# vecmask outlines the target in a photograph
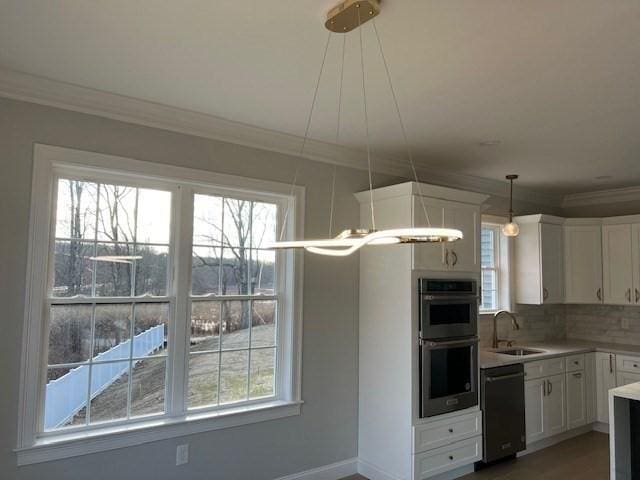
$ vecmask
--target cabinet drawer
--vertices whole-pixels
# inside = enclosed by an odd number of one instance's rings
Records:
[[[470,464],[482,458],[482,437],[479,436],[460,441],[450,445],[414,455],[414,480],[420,480],[460,467]]]
[[[640,357],[635,357],[623,355],[616,355],[616,370],[623,372],[636,373],[640,373]]]
[[[527,380],[560,374],[565,372],[565,358],[563,357],[549,359],[524,363],[525,379]]]
[[[585,358],[584,354],[575,354],[577,355],[566,356],[566,371],[569,372],[584,370]]]
[[[476,412],[416,426],[414,427],[413,446],[413,453],[419,453],[471,437],[481,434],[482,430],[482,412]]]

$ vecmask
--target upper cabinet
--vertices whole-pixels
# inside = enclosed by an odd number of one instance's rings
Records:
[[[411,226],[420,227],[428,226],[454,228],[461,230],[463,234],[463,239],[450,243],[426,243],[413,245],[410,268],[431,271],[480,272],[480,249],[481,205],[489,196],[449,188],[412,182],[401,184],[375,189],[373,193],[376,224],[377,229],[395,228]],[[362,192],[355,195],[361,204],[361,226],[370,228],[370,196],[368,192]]]
[[[564,254],[563,227],[564,219],[546,215],[531,215],[514,218],[520,227],[520,234],[515,238],[514,247],[514,256],[516,303],[529,304],[562,303],[564,296]]]
[[[605,223],[602,228],[603,266],[603,281],[604,303],[623,305],[640,304],[640,223],[608,223],[613,220],[605,219]]]
[[[564,226],[564,257],[565,279],[565,303],[584,304],[602,303],[603,299],[602,270],[602,231],[600,219],[589,219],[579,220],[567,219]]]

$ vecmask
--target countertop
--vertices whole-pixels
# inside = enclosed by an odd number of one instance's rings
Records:
[[[540,360],[573,354],[592,352],[598,351],[607,353],[636,355],[640,356],[640,345],[629,345],[609,343],[594,342],[578,340],[565,340],[567,341],[543,342],[537,342],[522,344],[517,344],[512,347],[501,347],[501,349],[510,348],[529,348],[539,350],[543,350],[543,353],[520,356],[515,356],[497,353],[491,349],[480,349],[479,362],[482,369]]]

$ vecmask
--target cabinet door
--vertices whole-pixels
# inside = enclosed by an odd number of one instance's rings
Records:
[[[548,303],[553,304],[562,303],[564,295],[564,270],[563,266],[564,260],[563,250],[564,246],[563,237],[563,230],[561,225],[541,223],[540,228],[541,244],[542,280],[542,295],[543,303]]]
[[[622,372],[618,371],[616,376],[617,380],[617,386],[622,386],[627,385],[633,383],[640,382],[640,374],[636,373],[626,372]]]
[[[425,198],[424,201],[424,209],[421,201],[419,197],[413,196],[413,219],[415,227],[424,227],[428,226],[437,227],[443,227],[445,220],[445,202],[440,202]],[[420,269],[436,271],[440,271],[447,270],[444,254],[444,244],[434,243],[422,243],[413,246],[414,260],[414,269]],[[428,222],[424,210],[426,209],[428,217]]]
[[[463,234],[463,238],[451,244],[445,245],[445,261],[446,259],[446,251],[449,250],[449,260],[448,264],[449,268],[458,271],[472,272],[479,271],[480,267],[479,262],[479,238],[479,218],[480,212],[477,206],[453,202],[449,202],[445,207],[445,225],[454,228],[461,230]]]
[[[633,280],[632,303],[636,304],[640,304],[640,224],[634,224],[632,227],[632,260]]]
[[[626,224],[622,225],[603,225],[603,280],[604,304],[620,304],[627,305],[631,303],[632,296],[631,295],[633,280],[632,241],[631,225]]]
[[[602,303],[602,230],[599,225],[591,226],[579,226],[572,225],[564,227],[565,303],[585,304]]]
[[[566,407],[566,396],[565,375],[558,375],[546,378],[548,388],[546,396],[544,398],[544,407],[543,405],[546,436],[554,436],[567,430]]]
[[[585,403],[586,409],[586,423],[590,424],[596,421],[597,417],[597,397],[596,374],[596,352],[591,352],[586,354],[585,355],[585,363],[584,367],[585,379],[585,391],[586,399]]]
[[[566,374],[567,400],[567,429],[572,429],[586,424],[586,381],[584,372],[580,371],[572,372]]]
[[[525,413],[526,439],[527,445],[546,437],[545,423],[544,419],[545,415],[544,403],[546,387],[546,379],[542,379],[529,380],[525,381]]]
[[[608,391],[616,386],[615,355],[607,353],[596,352],[596,380],[597,402],[597,422],[608,423],[609,421]]]

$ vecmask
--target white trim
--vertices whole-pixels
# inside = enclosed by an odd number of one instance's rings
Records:
[[[301,472],[277,478],[276,480],[336,480],[358,473],[358,458],[352,458],[346,460],[315,468]]]
[[[67,435],[61,435],[38,440],[34,446],[15,449],[19,466],[128,447],[155,441],[271,420],[300,414],[301,402],[271,402],[273,403],[250,408],[246,407],[233,409],[223,414],[219,412],[203,414],[191,414],[181,418],[168,418],[137,424],[93,430]]]
[[[301,400],[302,292],[302,254],[282,251],[278,276],[284,283],[279,289],[290,294],[284,295],[279,317],[291,320],[279,323],[282,337],[279,343],[279,361],[275,400],[187,412],[183,403],[175,398],[167,398],[167,412],[160,418],[102,427],[98,426],[56,433],[38,433],[43,420],[38,418],[43,398],[46,350],[46,333],[44,329],[42,301],[47,299],[47,276],[51,234],[54,179],[60,173],[85,174],[116,181],[120,179],[171,185],[174,193],[177,187],[181,196],[190,199],[193,190],[205,189],[214,194],[238,196],[277,203],[282,218],[282,210],[288,206],[293,210],[287,219],[286,238],[300,238],[304,230],[304,188],[279,183],[153,163],[97,153],[37,144],[34,148],[34,159],[27,267],[27,277],[20,385],[17,450],[25,462],[89,453],[101,448],[118,448],[128,442],[139,443],[147,438],[156,439],[209,430],[298,414]],[[190,234],[182,229],[182,238],[173,238],[183,257],[188,253],[190,266]],[[190,208],[172,212],[178,222],[183,214],[189,214]],[[187,349],[169,354],[174,360]],[[186,372],[174,374],[180,382]],[[174,209],[182,204],[174,198]],[[104,441],[99,435],[110,436]],[[169,333],[180,338],[174,330]],[[179,423],[192,425],[180,427]],[[146,433],[150,428],[154,433]]]
[[[562,204],[563,208],[617,203],[628,202],[635,202],[640,201],[640,187],[636,186],[630,187],[603,190],[591,192],[569,194],[564,197]]]
[[[359,458],[358,463],[358,469],[357,473],[365,477],[370,480],[402,480],[398,477],[396,477],[372,464]],[[409,456],[407,456],[407,461],[411,461],[413,459]]]
[[[0,67],[0,96],[104,117],[120,121],[192,135],[285,154],[365,170],[367,166],[366,153],[333,144],[310,139],[306,143],[304,155],[299,155],[303,140],[301,136],[292,135],[228,120],[215,116],[97,90],[12,70]],[[502,197],[508,197],[508,184],[504,181],[459,174],[423,164],[416,166],[419,178],[426,180],[430,183]],[[519,186],[513,194],[516,200],[557,207],[562,206],[563,196]],[[406,159],[375,157],[371,160],[377,172],[407,178],[413,177]]]

